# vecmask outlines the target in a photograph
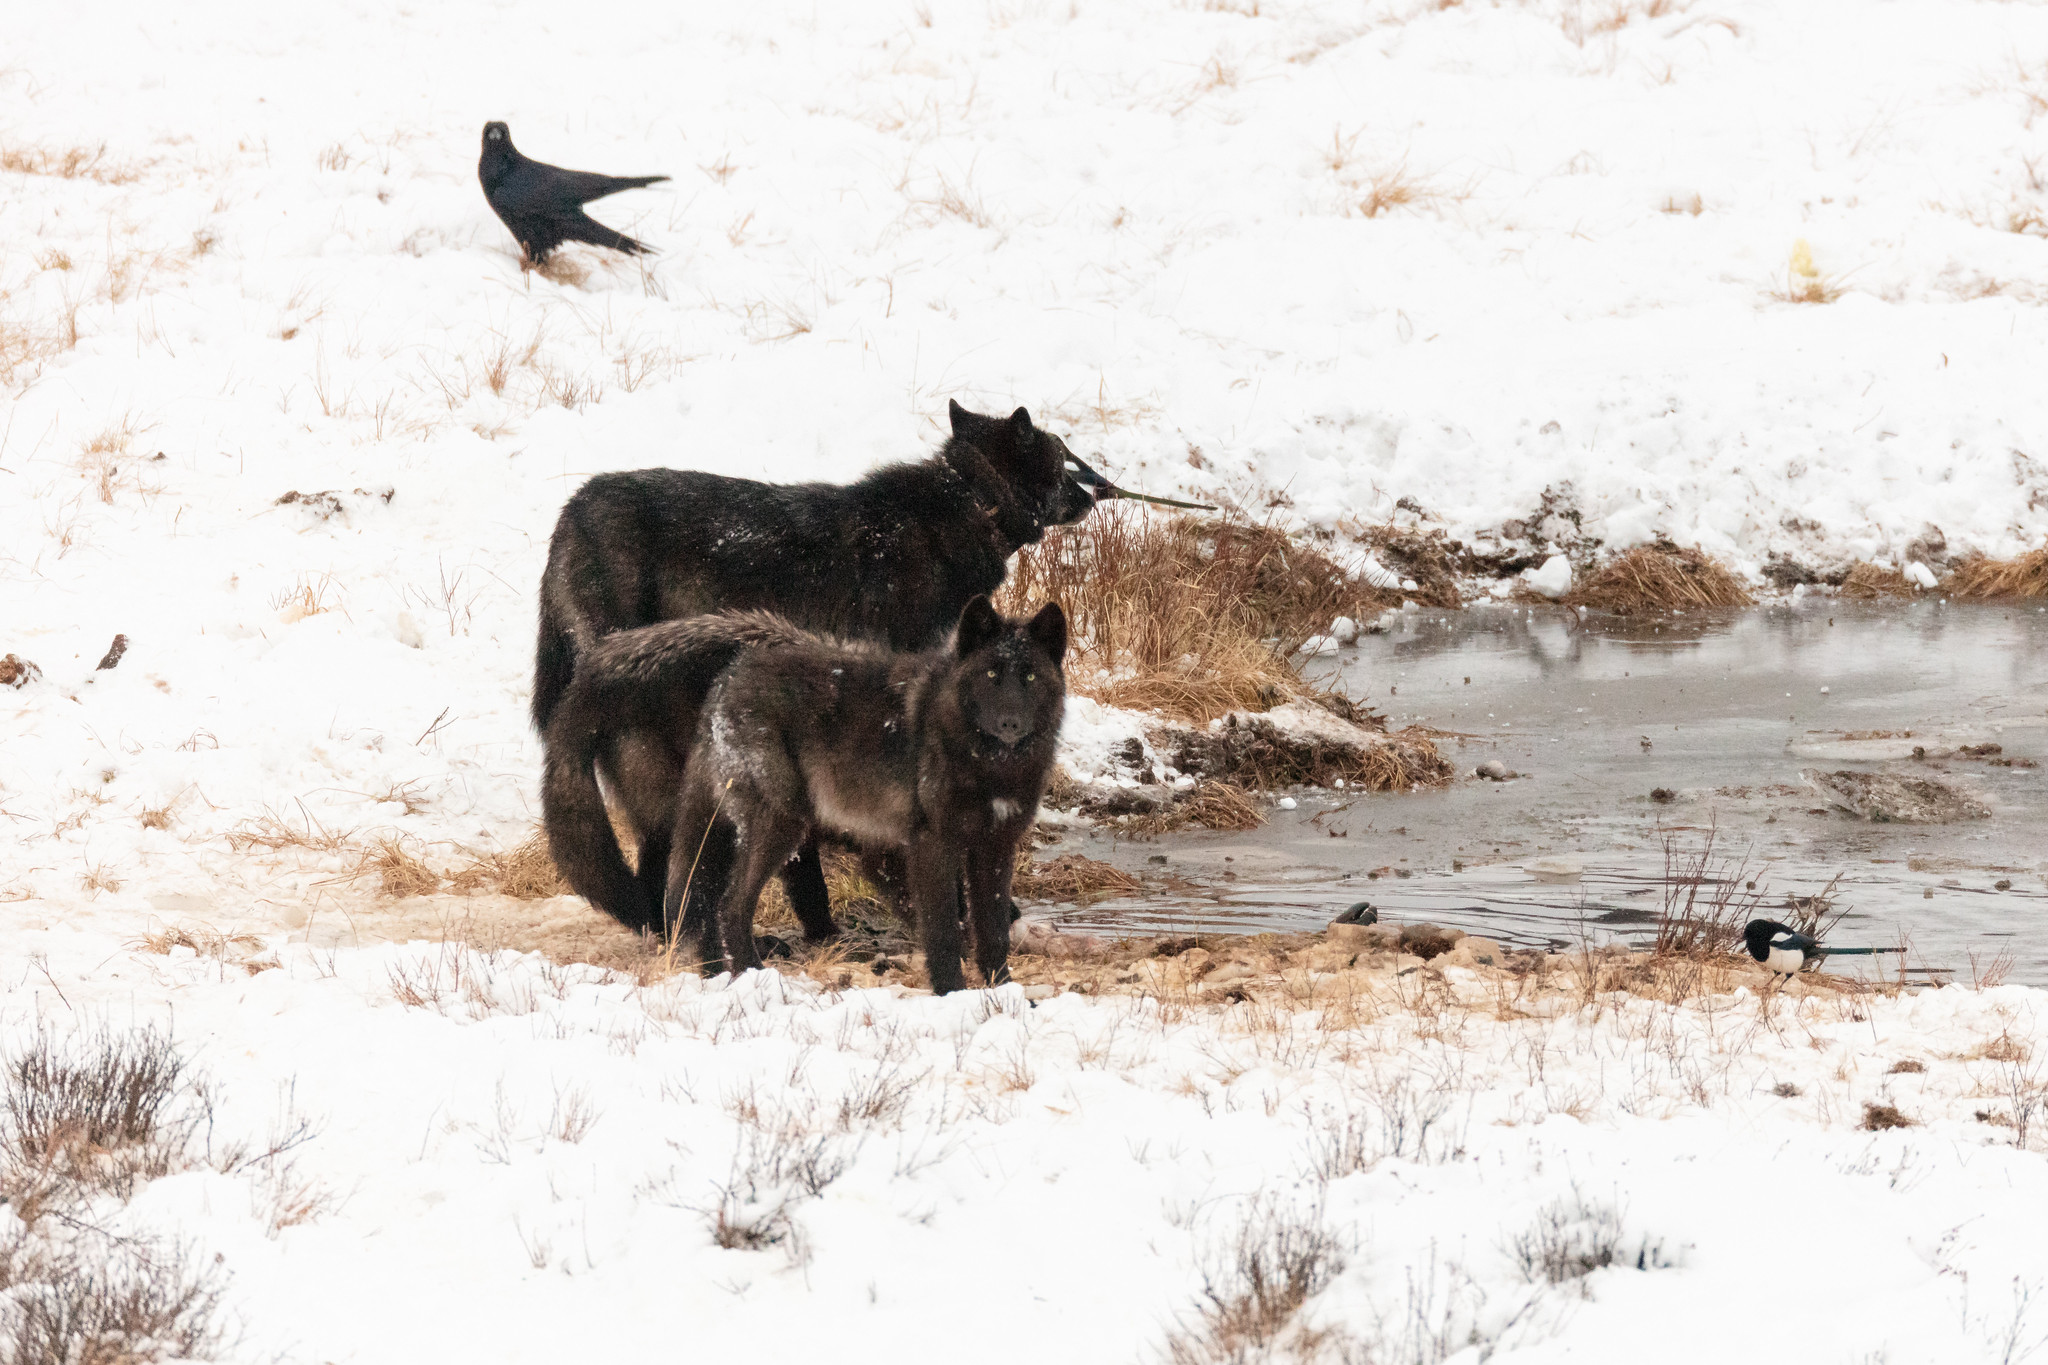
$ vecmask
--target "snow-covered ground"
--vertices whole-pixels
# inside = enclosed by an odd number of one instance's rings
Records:
[[[213,1121],[189,1168],[95,1207],[95,1223],[159,1248],[176,1245],[225,1292],[226,1360],[409,1362],[709,1359],[1162,1361],[1176,1331],[1191,1362],[1814,1361],[2017,1365],[2048,1341],[2048,1166],[2042,1156],[2048,1017],[2035,990],[1950,988],[1905,998],[1723,996],[1704,1007],[1500,996],[1455,967],[1448,987],[1408,976],[1317,1013],[1063,994],[1029,1006],[1018,987],[939,999],[892,990],[829,992],[769,973],[705,984],[688,975],[642,987],[595,969],[423,946],[159,956],[65,929],[12,936],[2,1039],[11,1050],[42,1036],[62,1054],[80,1027],[153,1025],[171,1035],[216,1099]],[[1279,1313],[1273,1354],[1201,1351],[1204,1280],[1225,1303],[1242,1298],[1241,1250],[1282,1274],[1318,1232],[1323,1254],[1298,1314]],[[309,1132],[289,1153],[222,1175],[222,1154]],[[1871,1103],[1895,1107],[1915,1126],[1865,1132]],[[1322,1353],[1300,1347],[1299,1328],[1329,1332]]]

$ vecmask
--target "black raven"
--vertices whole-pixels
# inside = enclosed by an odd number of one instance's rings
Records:
[[[518,240],[531,264],[538,265],[564,241],[579,241],[636,255],[649,249],[643,243],[598,223],[583,212],[582,204],[611,194],[668,180],[668,176],[617,177],[565,169],[528,159],[514,147],[505,122],[492,120],[483,128],[479,178],[490,207]]]

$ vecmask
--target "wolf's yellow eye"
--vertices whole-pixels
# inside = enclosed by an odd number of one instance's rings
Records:
[[[987,671],[987,677],[990,679],[994,679],[998,677],[998,671],[993,669]]]
[[[1035,672],[1028,672],[1025,676],[1025,682],[1034,682],[1036,677]]]

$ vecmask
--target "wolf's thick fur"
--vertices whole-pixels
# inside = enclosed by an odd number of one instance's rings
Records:
[[[1066,472],[1067,448],[1058,437],[1036,427],[1023,407],[1004,419],[949,406],[952,435],[938,455],[925,461],[887,466],[850,485],[779,485],[665,468],[591,478],[566,504],[555,527],[542,584],[532,712],[547,744],[546,828],[557,866],[579,893],[630,926],[658,923],[672,807],[684,754],[626,740],[598,741],[583,721],[561,728],[554,723],[591,651],[610,633],[708,612],[758,608],[780,613],[798,626],[919,651],[941,642],[968,601],[1001,585],[1009,557],[1049,527],[1081,520],[1094,496]],[[816,850],[808,843],[784,880],[808,934],[830,934],[832,927]],[[600,769],[618,797],[641,848],[639,875],[627,874],[608,826],[587,816],[603,807],[596,776]],[[578,701],[584,721],[604,714],[594,695]],[[558,737],[572,746],[558,758]]]
[[[594,642],[552,715],[546,731],[542,792],[544,821],[555,864],[574,891],[636,929],[659,930],[670,833],[700,709],[715,680],[743,648],[756,644],[804,642],[811,638],[783,618],[763,611],[691,617],[609,635]],[[599,765],[609,775],[638,841],[641,871],[637,877],[624,860],[594,774]]]
[[[751,928],[756,904],[767,879],[819,831],[835,834],[874,850],[902,848],[932,987],[941,994],[963,986],[960,889],[964,883],[975,964],[989,985],[1007,980],[1010,886],[1019,842],[1032,825],[1055,755],[1064,699],[1065,616],[1051,603],[1028,622],[1004,620],[979,596],[964,608],[952,646],[915,654],[898,654],[874,643],[770,635],[744,648],[718,678],[701,708],[672,838],[666,903],[669,916],[701,934],[706,956],[738,971],[761,965]]]

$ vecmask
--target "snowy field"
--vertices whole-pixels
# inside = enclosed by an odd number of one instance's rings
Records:
[[[638,986],[592,968],[383,943],[332,883],[369,839],[398,837],[439,865],[518,843],[535,821],[538,748],[525,723],[535,587],[554,513],[585,476],[653,464],[833,481],[936,448],[948,398],[990,411],[1021,403],[1119,481],[1334,528],[1400,519],[1475,541],[1615,550],[1665,534],[1753,574],[1774,554],[1821,568],[1931,545],[2009,555],[2039,544],[2048,500],[2048,5],[1973,0],[1065,3],[193,5],[15,5],[0,24],[0,644],[41,671],[0,698],[0,1037],[9,1053],[149,1023],[169,1032],[216,1111],[130,1200],[93,1195],[76,1236],[179,1249],[221,1297],[222,1360],[910,1359],[1226,1361],[1211,1320],[1280,1244],[1303,1290],[1266,1319],[1273,1358],[1406,1365],[1452,1360],[2021,1362],[2048,1339],[2043,996],[2017,987],[1871,1000],[1609,1006],[1513,1020],[1405,996],[1343,1020],[1085,999],[825,993],[775,977]],[[549,278],[525,273],[474,180],[480,126],[500,117],[540,160],[674,181],[593,207],[661,252],[638,264],[571,252]],[[145,927],[200,922],[254,937],[217,957],[139,947]],[[1915,1126],[1863,1132],[1865,1103],[1895,1105]],[[268,851],[228,835],[283,831],[316,846]],[[229,1159],[297,1130],[312,1136],[272,1160]]]
[[[2048,1342],[2048,1178],[2041,994],[2017,987],[1884,998],[1723,996],[1703,1008],[1499,995],[1458,967],[1441,983],[1402,977],[1313,1013],[1063,994],[1029,1007],[1017,986],[938,999],[878,989],[828,993],[763,972],[734,985],[683,976],[645,987],[591,968],[422,946],[264,953],[129,953],[58,933],[10,940],[6,1044],[32,1045],[31,1013],[60,1057],[76,1055],[81,1022],[157,1026],[219,1099],[188,1156],[131,1198],[94,1204],[98,1225],[222,1288],[220,1360],[409,1362],[717,1359],[995,1362],[1320,1361],[1353,1365],[1582,1361],[2018,1364]],[[1249,1267],[1268,1275],[1267,1312],[1246,1313]],[[1890,1106],[1914,1126],[1864,1131],[1870,1104]],[[1265,1346],[1217,1328],[1262,1321]]]

